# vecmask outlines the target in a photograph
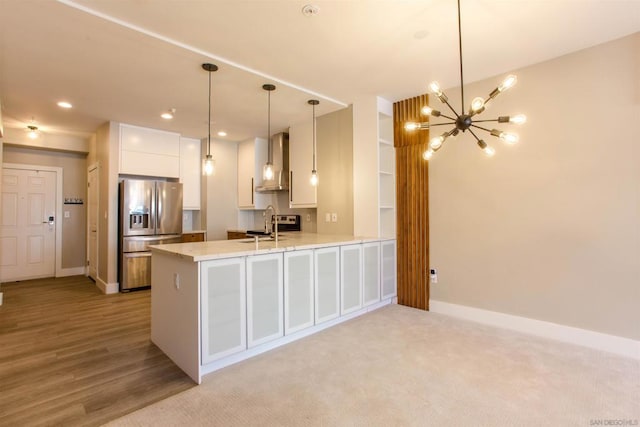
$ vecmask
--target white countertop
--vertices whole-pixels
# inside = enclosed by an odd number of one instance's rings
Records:
[[[260,241],[257,250],[254,239],[227,240],[168,244],[151,246],[152,252],[175,255],[196,262],[231,257],[252,255],[275,252],[281,252],[349,244],[357,244],[371,241],[388,240],[388,239],[334,235],[293,232],[281,232],[279,236],[279,241]]]

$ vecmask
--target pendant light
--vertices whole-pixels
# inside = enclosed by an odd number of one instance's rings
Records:
[[[274,175],[273,164],[273,154],[271,137],[270,124],[270,96],[271,92],[275,90],[276,86],[272,84],[265,84],[261,87],[268,93],[268,129],[267,133],[268,149],[268,156],[267,161],[263,169],[263,180],[269,180],[273,179]]]
[[[35,121],[33,117],[32,118],[30,124],[28,125],[26,129],[27,135],[30,139],[35,139],[39,138],[40,134],[40,130],[38,128],[35,124]]]
[[[208,101],[208,127],[207,154],[204,160],[203,165],[203,170],[204,174],[208,176],[213,175],[215,168],[215,162],[211,154],[211,74],[219,69],[215,64],[207,63],[202,64],[202,68],[209,73]]]
[[[449,116],[428,106],[423,107],[421,111],[423,115],[435,117],[442,117],[450,121],[441,123],[420,122],[406,122],[404,128],[408,131],[430,129],[430,127],[446,125],[455,125],[451,130],[431,139],[427,149],[423,154],[424,160],[429,160],[442,146],[447,138],[456,136],[461,132],[468,131],[476,140],[478,146],[489,157],[495,155],[495,150],[475,134],[473,129],[483,130],[509,144],[519,142],[516,134],[504,132],[497,129],[489,129],[476,123],[493,122],[519,124],[525,123],[526,119],[525,115],[507,116],[501,116],[496,119],[476,120],[475,116],[483,112],[489,102],[501,93],[513,86],[517,80],[516,75],[510,75],[495,89],[489,94],[487,100],[477,97],[472,100],[468,113],[464,111],[465,106],[462,55],[462,46],[460,0],[457,0],[459,48],[460,72],[461,104],[461,110],[459,114],[450,104],[447,97],[435,81],[430,84],[430,90],[436,97],[452,111],[455,117]]]
[[[312,105],[312,118],[313,136],[312,134],[313,140],[313,162],[310,180],[311,185],[314,187],[318,185],[318,177],[316,167],[316,123],[315,110],[315,106],[319,104],[318,100],[313,99],[308,101],[308,104]]]

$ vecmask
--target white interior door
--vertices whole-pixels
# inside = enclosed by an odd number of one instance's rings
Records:
[[[51,277],[55,275],[56,195],[56,172],[8,168],[2,168],[2,196],[0,226],[0,281],[4,282],[44,277]]]
[[[98,168],[96,167],[89,170],[88,177],[87,211],[88,235],[87,255],[88,269],[88,276],[97,281],[98,249],[98,235],[97,231],[98,209]]]

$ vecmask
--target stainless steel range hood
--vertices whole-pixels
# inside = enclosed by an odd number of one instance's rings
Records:
[[[255,187],[255,191],[263,193],[267,192],[284,191],[289,191],[289,134],[284,132],[273,135],[271,138],[273,161],[274,175],[273,179],[269,180],[264,180],[261,185]]]

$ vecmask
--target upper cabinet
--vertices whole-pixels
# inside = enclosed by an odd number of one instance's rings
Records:
[[[313,208],[317,207],[317,187],[311,185],[310,181],[311,173],[313,166],[313,129],[312,122],[310,121],[289,127],[289,162],[290,168],[289,201],[291,208]],[[318,176],[322,179],[321,170]]]
[[[262,170],[267,158],[267,141],[262,138],[254,138],[243,141],[238,144],[238,165],[237,169],[238,177],[237,183],[238,193],[238,209],[265,209],[268,204],[268,198],[265,194],[255,193],[255,186],[262,182]]]
[[[120,173],[125,174],[172,178],[180,178],[180,135],[176,133],[140,127],[131,125],[120,124]]]
[[[183,183],[183,209],[188,210],[200,210],[201,206],[200,200],[201,184],[201,143],[199,139],[186,138],[180,137],[180,182]]]

